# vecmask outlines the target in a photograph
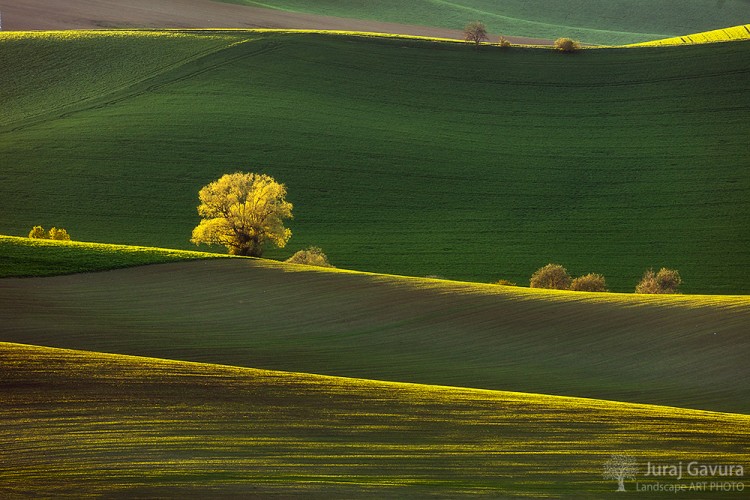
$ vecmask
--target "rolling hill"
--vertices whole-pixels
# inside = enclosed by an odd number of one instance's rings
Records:
[[[376,2],[333,0],[320,0],[313,2],[302,0],[224,0],[230,3],[274,8],[283,11],[375,20],[458,29],[474,19],[482,20],[492,33],[554,40],[560,37],[573,37],[589,43],[610,45],[640,42],[737,25],[750,21],[750,4],[744,0],[663,0],[656,2],[645,0],[577,0],[573,1],[547,0],[506,0],[499,2],[492,0],[456,0],[452,1],[416,0],[407,3],[397,0],[380,0]]]
[[[626,453],[640,461],[641,482],[646,460],[665,463],[695,461],[746,464],[749,416],[571,398],[347,379],[102,354],[0,343],[0,389],[2,393],[0,440],[0,495],[6,498],[28,495],[61,498],[125,498],[248,497],[321,498],[448,497],[599,498],[616,489],[616,481],[602,479],[603,465],[612,454]],[[724,492],[703,492],[700,498],[719,498]]]
[[[278,259],[313,243],[322,247],[338,267],[415,276],[438,275],[446,278],[486,282],[504,278],[525,284],[534,270],[549,262],[561,262],[575,275],[599,271],[614,291],[631,291],[646,268],[666,266],[681,270],[687,293],[748,293],[750,285],[750,186],[747,111],[750,106],[750,42],[688,47],[585,51],[569,57],[549,50],[475,50],[465,45],[390,38],[297,33],[207,30],[195,32],[73,32],[0,35],[4,70],[3,108],[0,144],[3,166],[0,188],[0,232],[23,235],[35,224],[68,228],[75,239],[186,249],[196,215],[197,189],[224,173],[239,170],[267,172],[286,184],[296,213],[290,247],[267,254]],[[116,67],[103,83],[98,76],[109,66]]]
[[[733,412],[749,411],[750,389],[744,382],[748,377],[750,298],[737,296],[652,296],[551,291],[331,270],[254,259],[234,258],[197,260],[70,276],[0,280],[0,339],[10,342],[250,367],[374,379],[575,396]],[[68,261],[92,262],[92,255],[115,253],[118,249],[64,244]],[[37,252],[35,266],[47,269],[59,260],[59,253]],[[3,259],[15,245],[17,259],[34,249],[11,241],[0,246]]]
[[[562,36],[578,38],[586,42],[602,45],[614,45],[640,42],[733,26],[750,21],[750,5],[744,0],[664,0],[657,2],[642,0],[574,0],[570,1],[508,0],[501,2],[490,0],[414,0],[407,3],[390,0],[374,2],[332,0],[271,0],[260,2],[249,0],[161,0],[157,3],[146,0],[69,0],[65,2],[50,0],[24,0],[3,5],[3,29],[12,31],[70,29],[133,28],[267,28],[368,31],[463,39],[462,29],[467,22],[479,19],[487,24],[494,40],[499,33],[519,43],[548,43]]]

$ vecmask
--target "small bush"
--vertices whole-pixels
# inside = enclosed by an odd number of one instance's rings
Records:
[[[49,232],[46,232],[42,226],[34,226],[27,237],[37,239],[48,239],[62,241],[70,241],[71,237],[65,229],[61,228],[52,227]]]
[[[539,288],[565,290],[569,289],[571,282],[571,278],[566,269],[560,265],[551,263],[537,270],[532,276],[530,282],[530,288]]]
[[[498,42],[498,46],[501,48],[507,48],[511,47],[511,42],[503,36],[500,36]]]
[[[570,53],[578,51],[581,47],[579,42],[568,38],[558,38],[554,43],[555,48],[561,52]]]
[[[327,267],[331,268],[336,267],[329,263],[327,256],[323,253],[322,248],[312,246],[307,249],[298,251],[284,262],[290,263],[321,267]]]
[[[71,240],[70,236],[64,228],[60,228],[52,227],[48,234],[48,238],[53,240],[64,241],[69,241]]]
[[[496,282],[493,284],[504,286],[517,286],[517,284],[508,280],[504,279],[501,279]]]
[[[607,290],[605,279],[601,274],[590,273],[589,274],[575,278],[571,283],[570,290],[576,291],[597,292],[607,292]]]
[[[682,284],[682,280],[677,270],[661,268],[658,273],[654,273],[653,269],[650,269],[645,272],[640,282],[636,285],[635,293],[642,294],[676,294],[681,293],[678,287]]]
[[[47,234],[43,228],[42,226],[34,226],[30,232],[28,236],[28,238],[37,239],[45,239],[47,238]]]

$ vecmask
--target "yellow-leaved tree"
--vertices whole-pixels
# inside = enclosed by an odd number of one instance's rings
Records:
[[[286,187],[265,174],[239,173],[228,174],[202,188],[199,192],[200,203],[198,211],[203,220],[193,229],[191,241],[197,245],[201,243],[225,245],[230,254],[260,257],[266,242],[271,242],[280,248],[284,247],[291,236],[291,230],[284,227],[283,220],[292,217],[292,204],[285,200]]]

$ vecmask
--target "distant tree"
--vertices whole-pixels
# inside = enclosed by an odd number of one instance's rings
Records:
[[[313,266],[332,268],[336,266],[331,265],[321,248],[313,246],[306,249],[298,251],[285,261],[288,263],[301,264]]]
[[[532,276],[530,282],[530,288],[540,288],[565,290],[569,289],[571,282],[571,278],[566,269],[562,266],[558,264],[553,264],[551,263],[537,270]]]
[[[574,279],[573,280],[570,285],[570,290],[576,291],[599,292],[604,292],[608,291],[606,285],[605,278],[600,274],[591,273]]]
[[[48,236],[49,239],[53,240],[66,241],[70,241],[71,237],[65,229],[61,228],[52,227],[49,231]]]
[[[37,239],[45,239],[47,238],[47,234],[42,226],[34,226],[30,232],[28,236],[28,238]]]
[[[553,43],[556,49],[562,52],[570,53],[578,51],[581,47],[579,42],[568,38],[559,38]]]
[[[511,42],[503,36],[501,35],[498,40],[498,46],[501,48],[507,48],[511,47]]]
[[[676,294],[681,293],[678,287],[682,284],[682,280],[677,270],[661,268],[658,273],[654,273],[653,269],[650,269],[645,272],[640,282],[636,285],[635,293],[642,294]]]
[[[193,231],[191,241],[197,245],[201,243],[224,245],[230,254],[261,257],[265,243],[270,242],[280,248],[284,247],[291,236],[291,230],[284,227],[283,220],[292,217],[292,204],[286,201],[286,187],[265,174],[239,173],[227,174],[202,188],[199,193],[200,204],[197,210],[203,219]]]
[[[486,27],[482,22],[478,21],[474,21],[466,25],[464,29],[465,40],[469,42],[473,42],[477,48],[481,42],[488,40],[488,37]]]

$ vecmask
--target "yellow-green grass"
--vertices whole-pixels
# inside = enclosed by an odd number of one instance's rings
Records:
[[[221,254],[145,247],[90,243],[71,241],[57,241],[4,236],[0,235],[0,278],[10,277],[46,276],[97,271],[150,264],[209,258],[227,257]]]
[[[749,416],[743,415],[530,394],[395,383],[162,360],[0,343],[0,421],[1,495],[47,497],[224,497],[310,496],[323,498],[446,497],[602,498],[617,488],[616,481],[602,478],[603,465],[612,454],[629,454],[638,461],[640,485],[657,482],[644,476],[646,463],[675,464],[693,462],[748,466]],[[702,492],[700,498],[719,497],[720,493]],[[634,480],[626,483],[631,492],[636,488]],[[690,485],[686,479],[665,481]]]
[[[629,47],[646,47],[667,46],[686,45],[749,40],[750,38],[750,24],[742,25],[693,34],[627,45]]]
[[[591,43],[608,45],[639,42],[729,26],[746,21],[750,15],[750,8],[745,0],[721,0],[717,2],[702,0],[662,0],[658,2],[647,0],[574,0],[570,1],[488,0],[455,0],[451,1],[421,0],[380,0],[376,2],[344,0],[319,0],[312,2],[305,0],[224,0],[229,2],[277,9],[286,11],[442,27],[460,30],[468,22],[478,19],[484,22],[491,33],[552,40],[564,36],[576,38]]]
[[[750,298],[743,296],[688,296],[666,297],[546,291],[322,269],[254,259],[213,259],[59,277],[0,280],[0,340],[31,344],[263,368],[387,380],[588,397],[726,411],[750,412],[748,378]]]
[[[190,249],[189,233],[197,223],[197,191],[227,171],[246,170],[265,172],[287,184],[296,215],[290,223],[294,235],[287,249],[270,251],[267,255],[280,260],[309,245],[321,246],[336,266],[378,272],[490,282],[502,278],[525,284],[534,270],[550,262],[562,262],[572,274],[603,273],[614,291],[631,291],[647,267],[679,268],[690,293],[744,293],[749,291],[750,195],[748,127],[750,44],[721,44],[675,48],[588,51],[571,56],[540,50],[475,50],[466,45],[388,38],[232,31],[230,38],[248,40],[138,83],[113,96],[93,88],[80,91],[98,102],[54,119],[15,123],[1,132],[0,232],[22,236],[35,224],[64,226],[80,240]],[[66,63],[71,75],[92,75],[99,62],[77,56],[108,42],[109,31],[81,39],[79,49],[51,40],[44,49]],[[165,37],[117,37],[124,63],[137,65],[140,44],[161,45]],[[26,49],[13,52],[40,81],[53,81],[61,74]],[[16,98],[39,105],[40,113],[52,106],[45,91],[20,86]]]

